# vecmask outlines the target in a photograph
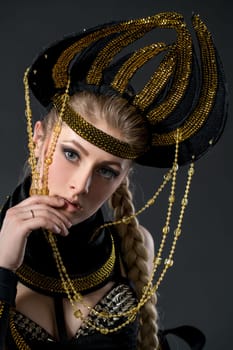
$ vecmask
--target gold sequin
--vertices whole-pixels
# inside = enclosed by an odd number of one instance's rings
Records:
[[[27,285],[28,284],[39,288],[44,291],[60,293],[64,293],[64,287],[60,278],[50,277],[37,272],[27,265],[23,264],[17,271],[17,274],[22,281]],[[76,278],[73,276],[71,276],[72,282],[77,292],[81,292],[87,289],[91,289],[109,277],[113,270],[116,258],[115,253],[115,248],[113,238],[112,240],[112,248],[110,256],[100,269],[85,277]]]
[[[194,110],[180,127],[181,141],[185,141],[200,130],[203,126],[209,115],[213,106],[217,90],[217,69],[215,55],[215,50],[212,41],[211,36],[203,22],[202,22],[198,16],[194,16],[193,22],[200,44],[202,67],[203,70],[202,75],[202,87],[198,104]],[[171,145],[175,143],[176,130],[175,130],[168,133],[159,135],[157,134],[153,135],[152,144],[157,146],[166,145]]]
[[[6,304],[2,301],[0,301],[0,319],[2,316],[4,311],[5,305]]]
[[[64,111],[61,116],[62,120],[67,123],[67,125],[79,135],[88,141],[92,143],[98,147],[110,153],[122,158],[130,159],[134,159],[140,155],[134,151],[127,142],[124,142],[104,132],[88,122],[77,113],[66,103],[64,107]],[[59,113],[62,107],[63,101],[62,96],[56,96],[54,99],[54,104]]]

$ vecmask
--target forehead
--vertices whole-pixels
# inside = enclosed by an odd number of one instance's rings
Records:
[[[78,103],[79,101],[76,96],[76,104],[74,100],[73,102],[72,100],[72,96],[69,104],[72,108],[74,112],[79,113],[82,118],[95,127],[112,136],[122,141],[124,141],[123,134],[122,130],[119,128],[111,126],[110,121],[109,123],[108,118],[102,116],[104,115],[101,114],[105,114],[98,103],[93,103],[91,107],[91,113],[88,108],[83,106],[82,103]]]
[[[92,103],[95,107],[95,103],[90,102],[88,106],[84,104],[84,110],[78,108],[83,104],[77,105],[77,109],[70,105],[70,103],[65,102],[62,96],[55,96],[54,103],[55,108],[60,115],[60,118],[79,135],[98,147],[116,156],[127,159],[135,159],[140,155],[136,148],[131,145],[128,141],[128,139],[122,140],[121,132],[122,130],[122,135],[125,127],[120,127],[114,124],[114,120],[118,120],[115,113],[110,112],[108,108],[103,110],[97,111],[92,109]],[[97,120],[101,117],[101,122]]]

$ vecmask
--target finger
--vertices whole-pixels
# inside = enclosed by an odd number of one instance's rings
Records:
[[[54,216],[55,217],[60,221],[68,228],[70,228],[72,225],[71,221],[65,216],[65,214],[58,210],[53,208],[53,207],[41,205],[33,205],[35,206],[25,207],[25,210],[30,211],[30,216],[33,218],[33,215],[39,217],[46,217],[50,218]],[[29,214],[27,212],[27,218]]]
[[[33,230],[38,229],[44,229],[52,232],[56,234],[60,234],[64,236],[67,236],[69,232],[68,231],[64,224],[61,221],[52,219],[48,220],[47,218],[43,217],[35,217],[35,218],[23,221],[23,223],[22,225],[27,233],[27,235],[31,233]]]
[[[8,210],[11,216],[16,216],[19,218],[27,220],[31,217],[35,216],[35,213],[39,211],[45,211],[43,215],[43,216],[49,213],[49,214],[58,216],[64,223],[67,228],[71,228],[72,224],[65,214],[58,210],[57,209],[61,208],[63,203],[64,206],[64,201],[65,200],[61,199],[62,200],[57,202],[58,197],[50,197],[44,198],[41,200],[42,199],[38,197],[47,197],[45,196],[34,196],[33,201],[26,201],[26,200],[13,207]],[[58,205],[54,209],[54,204]]]
[[[6,218],[9,218],[9,220],[19,220],[17,221],[23,220],[27,220],[35,217],[34,211],[32,209],[26,208],[21,209],[14,207],[13,207],[9,209],[8,210],[6,214]]]
[[[13,207],[8,210],[6,216],[5,225],[8,221],[8,226],[10,222],[16,227],[20,227],[26,221],[26,225],[23,226],[27,229],[25,232],[27,236],[33,229],[43,228],[47,229],[49,227],[53,232],[57,233],[61,233],[62,235],[66,235],[69,233],[68,230],[72,225],[69,220],[55,209],[48,206],[39,205],[35,205],[32,209],[30,206],[19,208]],[[35,218],[37,219],[35,222]]]
[[[24,200],[15,206],[16,207],[21,208],[29,205],[40,204],[48,205],[54,207],[60,207],[64,206],[65,202],[65,201],[63,198],[56,196],[34,195],[36,196],[32,196]]]
[[[51,208],[49,208],[45,210],[36,208],[37,209],[32,210],[34,215],[35,216],[31,218],[28,220],[33,220],[36,218],[41,219],[42,221],[41,227],[46,228],[49,226],[51,221],[54,233],[60,233],[66,235],[69,233],[68,228],[70,228],[72,224],[67,219],[64,215],[62,215],[55,210]],[[43,224],[45,221],[45,225]]]

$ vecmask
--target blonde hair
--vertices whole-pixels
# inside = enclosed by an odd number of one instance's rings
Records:
[[[120,137],[123,141],[127,141],[135,149],[141,153],[146,147],[148,140],[148,132],[146,126],[146,122],[132,105],[131,107],[126,100],[120,97],[97,95],[86,91],[77,93],[70,98],[70,103],[77,113],[95,125],[100,121],[104,121],[106,125],[120,132]],[[122,257],[126,269],[127,277],[133,282],[138,297],[140,298],[143,288],[149,280],[148,257],[144,242],[144,234],[140,228],[138,221],[135,217],[128,225],[122,224],[116,226],[121,242],[121,247]],[[157,331],[158,333],[156,304],[157,299],[155,294],[141,309],[139,314],[140,325],[138,339],[138,350],[154,350],[158,348],[158,342]],[[109,201],[109,207],[113,210],[114,218],[117,219],[130,215],[134,213],[134,208],[132,198],[132,194],[129,188],[129,180],[127,176],[123,181],[119,187],[112,196]],[[44,124],[45,132],[50,130],[55,121],[55,113],[50,112],[50,118],[45,119]]]
[[[139,225],[138,221],[135,217],[128,225],[122,224],[117,227],[121,240],[122,257],[127,268],[127,275],[133,282],[135,286],[136,292],[139,298],[141,297],[143,287],[147,284],[150,276],[147,262],[148,260],[148,255],[144,243],[144,235]],[[158,315],[155,306],[157,302],[156,294],[141,308],[139,318],[140,316],[140,324],[138,340],[138,350],[153,350],[158,348],[158,340],[157,336],[158,330],[157,321]],[[114,211],[114,215],[116,219],[122,218],[124,216],[128,216],[134,213],[134,208],[132,200],[132,195],[129,189],[129,179],[125,178],[121,185],[113,195],[110,201],[110,204]]]

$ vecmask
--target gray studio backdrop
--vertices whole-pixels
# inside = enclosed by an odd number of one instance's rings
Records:
[[[80,1],[76,0],[51,0],[43,1],[16,0],[0,3],[0,41],[1,45],[0,64],[0,97],[1,115],[0,132],[1,152],[0,191],[2,203],[18,181],[19,174],[26,155],[26,140],[24,113],[24,96],[22,80],[24,71],[41,48],[58,39],[62,36],[102,22],[150,15],[156,12],[171,10],[181,11],[189,23],[192,12],[197,13],[206,21],[222,57],[229,86],[229,100],[232,101],[232,39],[233,33],[232,16],[233,4],[228,0],[216,1],[206,0],[163,0],[159,1],[119,0]],[[233,316],[232,297],[233,293],[232,278],[232,249],[233,245],[232,206],[233,193],[232,188],[233,162],[232,151],[233,147],[232,132],[233,126],[231,105],[230,104],[229,118],[225,132],[218,145],[202,159],[198,161],[191,191],[189,204],[185,217],[182,236],[179,241],[175,257],[175,265],[169,271],[159,289],[158,304],[161,327],[173,327],[184,324],[189,324],[200,328],[207,336],[206,350],[229,350],[233,348]],[[145,169],[137,167],[134,174],[136,185],[136,206],[140,207],[161,181],[163,171]],[[158,204],[141,216],[141,222],[154,234],[156,245],[165,217],[166,198],[161,198]],[[186,350],[188,345],[173,339],[174,349]],[[181,192],[186,169],[181,173],[179,182]]]

